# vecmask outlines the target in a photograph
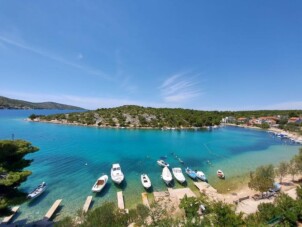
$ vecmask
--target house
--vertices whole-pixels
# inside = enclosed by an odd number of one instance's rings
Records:
[[[237,122],[240,123],[245,123],[249,120],[248,119],[244,117],[241,117],[237,119]]]
[[[302,123],[302,119],[298,117],[290,117],[292,118],[288,119],[288,123],[298,123],[298,124]]]

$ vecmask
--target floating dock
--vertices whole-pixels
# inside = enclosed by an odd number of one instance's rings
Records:
[[[124,200],[123,194],[122,191],[118,191],[120,192],[117,192],[118,208],[121,209],[125,209]]]
[[[143,205],[147,206],[149,209],[150,207],[148,199],[148,193],[144,192],[140,195],[142,195],[142,199]]]
[[[4,218],[2,222],[4,224],[5,224],[9,223],[18,210],[20,206],[17,206],[13,207],[11,211],[14,213],[12,214],[11,215]]]
[[[47,220],[51,219],[51,218],[59,206],[62,200],[63,199],[59,199],[57,200],[56,200],[52,206],[48,211],[44,217],[44,219],[48,219]]]
[[[83,207],[83,212],[85,213],[89,210],[91,202],[92,202],[92,196],[88,196]]]

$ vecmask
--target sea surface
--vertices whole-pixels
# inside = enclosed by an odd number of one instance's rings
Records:
[[[261,165],[270,163],[275,164],[283,160],[288,160],[298,152],[300,146],[291,143],[287,140],[282,140],[265,131],[247,129],[235,127],[222,127],[211,130],[169,130],[107,129],[102,128],[53,124],[47,123],[29,122],[25,119],[31,114],[47,114],[69,112],[57,110],[0,110],[0,139],[24,139],[29,141],[35,146],[40,147],[39,151],[25,157],[34,160],[29,168],[33,173],[22,186],[22,190],[29,192],[44,180],[48,185],[47,191],[35,200],[21,205],[19,213],[15,221],[22,223],[29,222],[41,219],[56,199],[63,199],[62,203],[63,207],[56,218],[59,219],[67,215],[73,215],[82,208],[87,196],[92,194],[95,207],[106,201],[116,202],[116,193],[122,189],[124,195],[126,208],[131,208],[141,201],[141,194],[144,190],[140,181],[140,174],[147,173],[151,180],[155,191],[165,190],[166,186],[161,178],[161,169],[156,162],[161,156],[173,167],[188,167],[204,171],[212,185],[217,184],[216,170],[222,168],[227,178],[245,174]],[[99,176],[103,174],[110,176],[110,170],[112,163],[120,163],[125,176],[125,181],[121,187],[117,187],[110,180],[104,191],[98,194],[91,193],[91,188]],[[174,187],[181,187],[176,181]],[[180,163],[178,159],[184,160],[184,164]],[[190,184],[190,179],[186,177]]]

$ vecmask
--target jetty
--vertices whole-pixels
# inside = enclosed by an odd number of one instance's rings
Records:
[[[117,192],[118,208],[121,209],[125,209],[124,200],[123,194],[122,191],[118,191],[120,192]]]
[[[9,223],[18,210],[20,206],[17,206],[13,207],[11,211],[14,212],[9,216],[5,217],[2,222],[2,224],[6,224]]]
[[[54,202],[54,203],[45,215],[44,218],[45,219],[47,220],[51,219],[51,218],[59,206],[62,200],[63,199],[59,199]]]
[[[198,188],[200,192],[205,194],[211,199],[215,201],[224,201],[224,199],[223,195],[219,194],[215,188],[214,188],[209,184],[205,182],[194,182],[194,185]]]
[[[83,207],[83,213],[85,213],[89,210],[92,200],[92,196],[88,196]]]
[[[140,195],[142,195],[142,199],[143,205],[144,205],[149,208],[150,208],[149,202],[148,199],[148,193],[144,192]]]

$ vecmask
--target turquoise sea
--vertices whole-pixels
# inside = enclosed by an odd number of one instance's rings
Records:
[[[94,207],[107,200],[116,202],[116,191],[123,190],[126,207],[131,208],[136,203],[141,201],[141,194],[144,190],[140,182],[140,173],[148,173],[153,185],[153,190],[165,190],[166,186],[160,177],[162,168],[157,165],[156,160],[163,156],[167,157],[166,161],[173,167],[188,167],[204,171],[213,185],[217,184],[216,169],[222,169],[228,178],[246,173],[260,165],[288,160],[298,152],[300,146],[292,144],[288,141],[279,139],[264,131],[246,129],[234,127],[222,127],[217,129],[196,131],[185,130],[179,131],[120,129],[104,129],[93,127],[88,127],[29,122],[24,119],[31,114],[45,114],[56,113],[65,111],[43,110],[0,110],[0,139],[11,139],[13,134],[16,139],[25,139],[41,149],[37,152],[26,157],[35,160],[29,168],[33,173],[22,186],[23,191],[30,191],[43,181],[47,182],[48,186],[47,191],[35,200],[22,205],[16,220],[22,223],[41,219],[56,199],[63,199],[62,203],[63,207],[56,218],[60,218],[66,215],[74,214],[81,209],[88,195],[93,195]],[[98,177],[104,173],[110,176],[111,163],[120,163],[126,179],[122,187],[118,188],[110,180],[104,191],[96,195],[91,192],[91,188]],[[186,163],[182,165],[174,156],[181,158]],[[179,187],[178,183],[174,184]]]

